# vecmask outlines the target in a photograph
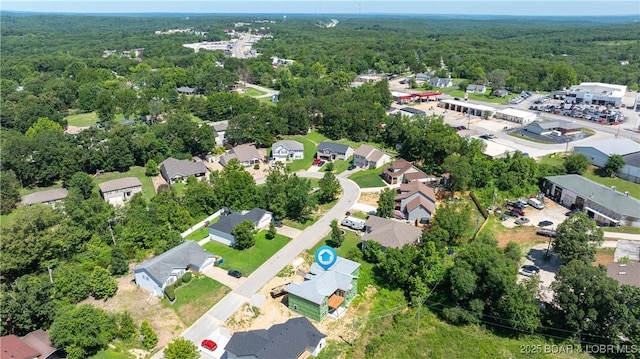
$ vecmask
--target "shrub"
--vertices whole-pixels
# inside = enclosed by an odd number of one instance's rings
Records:
[[[169,301],[173,302],[175,299],[175,289],[174,285],[169,285],[171,286],[167,286],[164,291],[165,293],[165,294],[169,300]]]
[[[192,273],[191,272],[187,272],[182,276],[181,281],[182,279],[183,283],[189,283],[191,281],[192,277]]]
[[[257,162],[253,167],[254,170],[258,170],[260,167],[260,166]]]

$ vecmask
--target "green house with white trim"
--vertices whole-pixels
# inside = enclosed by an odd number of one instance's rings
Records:
[[[317,263],[313,263],[303,282],[297,283],[292,283],[287,286],[288,296],[288,305],[289,309],[310,319],[320,322],[328,316],[335,319],[339,317],[345,312],[346,308],[357,294],[358,280],[360,267],[360,263],[355,262],[341,257],[337,257],[336,263],[326,270],[320,267]]]

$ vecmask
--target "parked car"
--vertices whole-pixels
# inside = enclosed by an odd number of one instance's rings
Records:
[[[283,225],[282,221],[278,220],[275,220],[274,222],[274,226],[278,228],[284,227],[283,226]]]
[[[527,218],[525,217],[521,217],[517,219],[516,218],[515,223],[519,225],[521,224],[525,224],[530,222],[531,221]]]
[[[525,276],[532,276],[537,274],[540,272],[540,268],[538,266],[532,265],[525,265],[520,268],[519,273]]]
[[[500,218],[501,221],[505,221],[509,218],[507,214],[503,214]]]
[[[240,271],[236,270],[229,270],[228,273],[228,275],[233,277],[236,278],[240,278],[242,277],[242,273]]]
[[[544,221],[540,221],[538,224],[539,227],[545,227],[553,225],[553,222],[548,220],[542,220]]]
[[[508,206],[512,206],[511,207],[523,210],[525,208],[525,204],[521,202],[518,201],[508,202]]]
[[[536,232],[537,235],[539,235],[547,237],[554,237],[556,236],[556,232],[555,230],[547,229],[538,229]]]
[[[217,344],[212,340],[208,339],[204,339],[201,344],[202,347],[211,351],[215,351],[217,348]]]
[[[317,166],[323,161],[319,158],[316,158],[315,160],[314,158],[313,165]]]
[[[515,212],[512,210],[508,210],[504,212],[505,215],[513,217],[518,217],[519,215]]]

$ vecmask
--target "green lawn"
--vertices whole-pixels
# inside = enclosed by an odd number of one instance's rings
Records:
[[[253,97],[261,96],[266,94],[266,92],[261,91],[254,88],[248,87],[247,88],[246,86],[245,91],[242,95]]]
[[[292,137],[289,139],[294,139],[294,140],[303,144],[304,148],[304,158],[299,160],[295,160],[287,164],[287,168],[292,172],[297,172],[301,170],[306,170],[312,165],[316,152],[316,145],[311,141],[303,137]]]
[[[540,163],[548,164],[548,165],[564,170],[564,157],[566,157],[562,154],[552,154],[543,157],[540,159]]]
[[[97,184],[112,180],[127,177],[137,177],[141,181],[142,185],[142,195],[145,199],[149,200],[155,195],[155,191],[151,177],[147,177],[145,174],[145,169],[146,168],[142,167],[135,166],[130,168],[128,172],[108,172],[100,175],[94,179]]]
[[[99,121],[96,112],[90,112],[88,113],[77,113],[64,117],[68,125],[80,127],[85,127],[95,125]],[[124,114],[119,113],[114,116],[114,121],[118,121],[124,119]]]
[[[196,116],[191,113],[189,113],[189,115],[192,121],[196,123],[202,123],[206,121],[203,121],[200,117]]]
[[[607,232],[624,233],[632,234],[636,234],[640,235],[640,227],[633,227],[624,226],[620,227],[611,227],[602,229]]]
[[[345,257],[349,251],[353,248],[359,248],[361,241],[360,236],[354,232],[349,230],[345,230],[345,239],[341,247],[335,249],[338,256]],[[330,233],[308,251],[311,255],[315,254],[316,250],[322,246],[326,245],[326,240],[330,238]]]
[[[601,177],[595,173],[597,168],[592,167],[586,171],[583,176],[595,182],[599,183],[608,187],[614,186],[616,187],[616,191],[624,193],[627,190],[632,198],[640,199],[640,185],[615,177],[614,178],[608,177]]]
[[[554,144],[554,142],[546,141],[541,140],[537,139],[527,136],[525,136],[519,133],[509,133],[510,136],[525,140],[532,142],[540,143],[545,144]]]
[[[315,130],[313,130],[303,137],[315,143],[316,145],[320,143],[321,142],[329,140],[323,135],[317,131]]]
[[[386,165],[382,168],[372,169],[360,171],[357,172],[348,177],[350,179],[354,181],[361,188],[368,188],[381,187],[387,185],[382,179],[381,174],[384,168],[388,167]]]
[[[304,223],[302,223],[288,219],[282,219],[283,225],[300,230],[303,230],[307,228],[312,225],[315,221],[314,219],[310,219],[308,220]]]
[[[261,265],[274,254],[287,244],[292,239],[278,234],[272,241],[265,238],[267,231],[263,230],[256,235],[256,244],[251,248],[243,250],[238,250],[220,243],[212,241],[202,247],[210,253],[223,257],[223,262],[220,267],[227,270],[233,269],[238,270],[247,276],[257,269]]]
[[[470,100],[487,102],[494,103],[502,104],[506,105],[510,99],[516,96],[510,96],[512,95],[503,98],[494,96],[488,94],[491,90],[488,88],[485,95],[473,93],[468,93],[468,99]],[[451,96],[456,97],[463,99],[466,92],[463,90],[456,89],[456,90],[447,91]]]
[[[134,358],[133,356],[128,354],[117,352],[112,349],[105,349],[100,351],[96,354],[95,355],[90,357],[92,359],[127,359]]]
[[[190,240],[199,241],[209,236],[208,226],[203,226],[185,237],[185,240]],[[209,225],[216,223],[220,218],[221,217],[217,217],[215,218],[209,222]],[[198,222],[202,220],[204,219],[199,219]]]
[[[353,155],[346,160],[347,161],[339,160],[333,161],[334,165],[333,171],[336,175],[341,173],[347,170],[349,166],[352,163],[353,159]],[[322,171],[327,171],[327,167],[328,163],[327,163],[319,170]]]
[[[189,283],[183,284],[176,289],[176,301],[171,307],[188,327],[192,324],[228,293],[232,290],[217,281],[205,276],[199,276],[193,278]]]

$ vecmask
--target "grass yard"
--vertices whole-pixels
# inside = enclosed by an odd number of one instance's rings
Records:
[[[288,219],[282,219],[283,225],[300,230],[303,230],[315,223],[315,219],[310,219],[303,223],[302,223]]]
[[[152,178],[145,175],[145,167],[132,166],[127,172],[108,172],[101,175],[95,178],[95,182],[98,184],[111,180],[127,177],[137,177],[142,184],[142,195],[146,200],[150,200],[155,194],[155,190],[153,184]]]
[[[20,195],[22,196],[30,194],[37,192],[53,189],[57,189],[62,188],[62,181],[57,181],[57,182],[50,186],[46,187],[22,188],[19,189]]]
[[[117,352],[112,349],[105,349],[107,350],[102,350],[93,356],[89,357],[92,359],[129,359],[134,358],[132,355],[124,353]]]
[[[299,160],[295,160],[287,164],[287,168],[292,172],[297,172],[303,170],[307,170],[312,165],[316,152],[316,145],[311,141],[303,137],[292,137],[288,139],[293,139],[303,144],[304,148],[304,158]]]
[[[614,178],[608,177],[602,177],[596,174],[598,168],[592,166],[582,175],[585,177],[593,181],[601,184],[608,187],[615,186],[617,191],[623,193],[626,191],[629,191],[630,196],[640,200],[640,185],[615,177]]]
[[[82,113],[77,113],[64,117],[68,125],[80,127],[85,127],[95,125],[99,120],[96,112]],[[124,119],[124,114],[119,113],[114,116],[114,121],[118,121]]]
[[[554,142],[538,140],[528,136],[525,136],[519,133],[510,133],[509,135],[513,137],[514,137],[532,142],[544,144],[554,144]]]
[[[485,95],[473,93],[468,93],[468,98],[469,100],[486,102],[502,104],[506,105],[510,99],[516,96],[498,97],[486,94]],[[453,90],[447,92],[452,96],[457,97],[463,100],[466,92],[462,90],[457,89]],[[491,90],[488,87],[486,93],[490,93]]]
[[[320,143],[321,142],[326,141],[329,139],[317,131],[315,130],[313,130],[303,137],[315,143],[316,145]]]
[[[199,276],[193,278],[190,282],[182,285],[176,289],[176,301],[171,307],[188,327],[192,324],[228,293],[231,291],[228,287],[206,276]],[[164,300],[165,305],[171,305]]]
[[[382,179],[381,174],[384,168],[388,166],[381,167],[383,168],[365,170],[356,172],[347,178],[352,180],[361,188],[368,188],[381,187],[387,185]]]
[[[208,226],[203,226],[185,237],[185,240],[190,240],[199,241],[209,236]],[[220,218],[221,217],[217,217],[215,218],[209,222],[209,225],[216,223]],[[201,219],[196,219],[198,222],[204,220],[205,217]]]
[[[223,257],[223,263],[219,266],[226,270],[234,269],[238,270],[247,276],[257,269],[261,265],[289,242],[291,238],[279,234],[272,240],[267,240],[265,236],[268,231],[264,230],[258,233],[255,237],[255,245],[251,248],[243,250],[238,250],[220,243],[212,241],[202,247],[210,253]]]
[[[624,226],[620,227],[610,227],[602,229],[608,232],[621,233],[636,234],[640,235],[640,227],[633,227]]]
[[[353,160],[353,155],[346,160],[347,161],[339,160],[333,161],[334,165],[333,171],[336,175],[346,171]],[[328,163],[327,163],[319,170],[323,172],[327,171],[327,167]]]
[[[254,88],[249,87],[245,87],[245,92],[241,95],[253,97],[261,96],[266,94],[266,92],[261,91]]]
[[[553,154],[542,157],[539,162],[542,163],[564,170],[564,160],[565,156],[561,154]]]
[[[345,239],[341,247],[335,249],[338,256],[345,257],[349,251],[353,248],[359,248],[361,241],[360,236],[354,232],[350,230],[345,230]],[[326,240],[330,238],[330,234],[321,240],[311,249],[308,251],[313,256],[319,247],[326,245]]]

